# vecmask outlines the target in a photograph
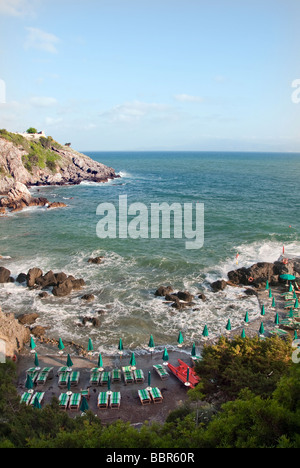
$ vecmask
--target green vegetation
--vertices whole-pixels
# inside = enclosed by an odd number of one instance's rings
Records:
[[[26,133],[30,134],[34,134],[38,133],[37,129],[33,127],[29,127],[31,128],[27,129]]]
[[[58,150],[63,147],[51,137],[41,137],[36,140],[28,140],[21,135],[8,132],[4,128],[0,132],[0,136],[26,152],[22,159],[25,168],[32,173],[34,167],[41,169],[49,168],[53,173],[56,171],[56,167],[60,160],[60,156],[51,149],[53,148]]]
[[[201,383],[193,390],[189,391],[190,401],[169,415],[167,421],[163,424],[145,422],[139,430],[120,420],[107,426],[101,423],[101,419],[88,410],[85,417],[70,418],[65,412],[60,412],[56,398],[41,410],[19,404],[19,397],[13,384],[15,373],[14,363],[0,364],[0,448],[171,448],[177,449],[200,448],[300,448],[300,365],[291,363],[292,348],[290,342],[286,343],[278,338],[271,338],[262,341],[258,339],[245,339],[242,343],[240,337],[230,342],[222,337],[217,345],[206,347],[202,362],[197,364],[197,370],[203,372]],[[226,403],[220,403],[226,398]]]

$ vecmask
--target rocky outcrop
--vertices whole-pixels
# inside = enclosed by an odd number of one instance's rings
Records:
[[[15,319],[14,314],[4,314],[0,308],[0,340],[4,345],[5,353],[7,357],[11,357],[20,352],[23,348],[25,344],[29,341],[30,337],[30,330],[20,323]]]
[[[103,260],[104,257],[103,256],[99,256],[94,258],[89,258],[88,263],[95,264],[101,264]]]
[[[263,262],[257,263],[248,268],[245,267],[228,272],[228,277],[231,284],[238,285],[242,285],[253,286],[257,288],[265,287],[267,281],[274,286],[285,282],[285,280],[280,278],[281,275],[288,274],[296,276],[300,273],[300,259],[291,259],[286,261],[287,263],[280,260],[273,263]]]
[[[0,193],[7,194],[14,186],[16,182],[20,182],[28,187],[32,186],[78,184],[83,181],[91,181],[101,183],[118,177],[113,169],[93,160],[87,156],[68,147],[59,145],[53,140],[53,145],[46,149],[52,153],[56,161],[55,165],[47,166],[43,167],[33,166],[29,173],[24,164],[24,158],[29,153],[20,144],[16,144],[0,136]]]
[[[4,267],[0,267],[0,283],[9,283],[10,281],[10,277],[11,273],[10,270],[9,270]]]

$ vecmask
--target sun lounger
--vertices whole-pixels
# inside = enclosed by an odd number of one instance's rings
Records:
[[[120,382],[121,380],[121,370],[119,369],[116,369],[112,370],[111,376],[112,382]]]
[[[59,408],[65,410],[67,410],[70,398],[70,396],[65,393],[62,393],[59,397]]]
[[[98,396],[98,401],[97,405],[99,409],[104,409],[108,408],[109,396],[107,392],[100,392]]]
[[[157,387],[155,387],[151,389],[150,392],[151,397],[154,403],[162,403],[163,399],[162,395],[160,391]]]
[[[37,386],[41,386],[45,385],[46,382],[48,378],[48,372],[42,372],[44,371],[40,372],[36,380],[36,382]]]
[[[287,336],[288,334],[288,332],[284,330],[280,329],[278,329],[270,331],[271,336],[272,335],[275,335],[280,337],[283,336]]]
[[[65,372],[66,373],[62,373],[59,375],[58,386],[61,388],[67,387],[69,377],[69,373]]]
[[[70,410],[73,411],[78,411],[80,407],[81,399],[82,396],[81,393],[72,393],[70,400],[69,407]]]
[[[44,400],[45,392],[36,392],[33,396],[30,403],[33,407],[36,398],[37,398],[39,403],[42,404],[43,398]]]
[[[136,383],[143,383],[145,379],[143,371],[140,369],[136,369],[135,371],[134,369],[133,375],[134,373],[134,378]]]
[[[62,366],[64,367],[60,367],[58,370],[57,374],[59,375],[67,372],[68,371],[68,367],[66,366]]]
[[[93,386],[98,386],[100,381],[101,373],[97,371],[95,371],[91,373],[90,380],[90,384]]]
[[[124,371],[123,372],[124,381],[125,385],[135,382],[134,381],[134,377],[133,372],[129,370],[126,370]]]
[[[101,374],[100,383],[100,385],[103,386],[108,384],[108,381],[110,377],[110,372],[109,372],[106,371]]]
[[[87,389],[81,390],[81,396],[86,398],[86,400],[89,400],[90,398],[90,393],[89,388]]]
[[[118,409],[120,408],[121,394],[120,392],[112,392],[111,396],[110,397],[110,405],[111,409]]]
[[[32,398],[33,394],[33,393],[26,392],[21,396],[20,403],[26,403],[24,404],[29,405],[30,402]]]
[[[91,373],[96,372],[101,372],[104,370],[98,367],[95,367],[91,369],[90,370]]]
[[[43,373],[45,373],[43,372],[48,373],[48,379],[52,379],[54,376],[54,368],[52,367],[44,367],[41,372]]]
[[[168,378],[169,376],[168,372],[166,371],[162,365],[153,365],[154,370],[156,371],[161,379],[162,380],[164,380]]]
[[[72,387],[77,386],[79,382],[80,376],[80,372],[78,371],[73,371],[70,376],[70,383]]]
[[[145,389],[143,389],[138,391],[138,395],[140,399],[141,404],[143,405],[147,405],[151,403],[151,400],[149,392]]]

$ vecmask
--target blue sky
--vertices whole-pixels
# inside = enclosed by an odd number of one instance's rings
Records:
[[[61,143],[69,142],[79,151],[189,150],[238,151],[300,151],[300,105],[292,102],[292,82],[300,77],[300,2],[296,0],[115,0],[0,0],[0,80],[6,84],[5,100],[0,96],[0,127],[13,131],[25,131],[30,125],[43,130]]]

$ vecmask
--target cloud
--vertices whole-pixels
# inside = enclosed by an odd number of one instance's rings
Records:
[[[146,118],[160,118],[160,119],[173,116],[174,118],[174,110],[167,106],[163,104],[155,103],[146,103],[139,101],[135,101],[131,102],[127,102],[123,104],[116,106],[111,109],[103,113],[99,116],[110,123],[114,123],[118,122],[129,123],[138,122]]]
[[[36,0],[0,0],[0,14],[2,15],[15,16],[15,17],[31,15],[33,13],[36,2],[37,4]]]
[[[205,100],[203,98],[199,96],[195,96],[186,94],[179,94],[174,96],[175,99],[180,102],[188,102],[201,103]]]
[[[57,100],[55,98],[49,97],[39,97],[38,96],[30,98],[30,104],[35,107],[51,107],[57,104]]]
[[[28,32],[28,36],[24,45],[25,49],[27,50],[32,48],[50,53],[57,53],[56,45],[60,42],[59,38],[53,34],[44,31],[40,29],[31,27],[27,27],[26,29]]]

